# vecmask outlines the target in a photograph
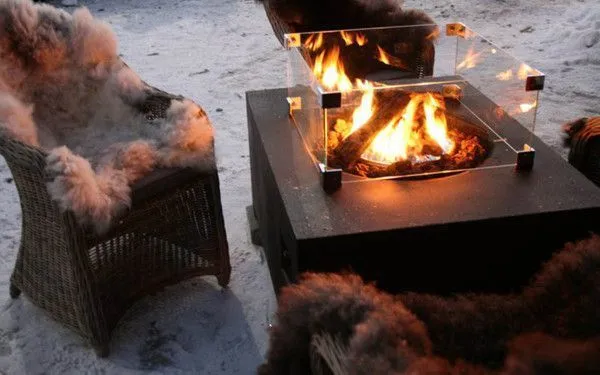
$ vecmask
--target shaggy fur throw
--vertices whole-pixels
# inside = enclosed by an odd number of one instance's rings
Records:
[[[256,0],[257,2],[264,3],[276,12],[281,19],[295,32],[299,32],[361,28],[378,27],[385,26],[434,24],[433,20],[420,10],[402,10],[403,0],[382,0],[378,1],[368,0]]]
[[[509,375],[560,374],[600,374],[600,237],[595,235],[575,243],[569,243],[542,267],[531,283],[518,295],[464,295],[451,298],[411,293],[392,297],[365,283],[356,275],[305,274],[298,284],[286,287],[282,290],[275,324],[270,333],[270,346],[266,363],[259,368],[260,375],[310,373],[308,361],[308,342],[313,334],[325,332],[340,338],[349,353],[348,374],[502,374]]]
[[[306,52],[305,60],[309,58],[312,64],[322,52],[329,49],[334,45],[341,48],[339,54],[345,66],[345,72],[351,80],[360,79],[377,80],[377,76],[384,71],[394,70],[402,76],[413,78],[422,74],[429,75],[433,74],[435,50],[434,45],[440,30],[431,17],[419,9],[402,9],[403,2],[399,0],[382,0],[378,1],[364,0],[255,0],[268,8],[268,13],[276,33],[282,33],[281,24],[285,25],[286,32],[315,32],[327,30],[340,30],[381,27],[386,26],[406,26],[400,31],[396,29],[380,29],[375,33],[368,33],[369,43],[358,49],[353,45],[345,45],[342,35],[335,33],[328,33],[324,35],[322,48]],[[393,69],[372,58],[378,53],[380,47],[395,58]]]
[[[200,169],[214,169],[213,132],[211,124],[204,111],[192,101],[160,92],[143,82],[117,55],[117,39],[108,25],[96,19],[83,7],[71,14],[48,5],[34,3],[28,0],[1,0],[0,5],[0,22],[3,27],[0,36],[0,130],[7,136],[47,152],[48,192],[62,209],[72,211],[83,225],[92,225],[98,233],[107,230],[111,222],[130,205],[130,185],[157,167],[194,167]],[[156,97],[166,98],[161,115],[151,114],[142,109]]]
[[[431,344],[423,324],[400,304],[395,303],[392,297],[378,291],[373,285],[365,285],[357,275],[315,274],[306,274],[299,284],[284,289],[280,297],[280,302],[277,314],[277,324],[270,330],[271,339],[268,360],[259,370],[260,375],[291,374],[310,374],[310,367],[308,347],[313,333],[330,332],[340,336],[348,347],[349,369],[354,369],[356,374],[391,374],[395,371],[406,369],[415,359],[431,353]]]

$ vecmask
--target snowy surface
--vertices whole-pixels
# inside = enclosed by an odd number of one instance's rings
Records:
[[[0,157],[0,318],[0,373],[12,374],[65,373],[106,373],[113,374],[158,373],[253,374],[267,348],[267,328],[276,307],[275,300],[265,260],[260,249],[250,243],[244,208],[251,202],[247,131],[244,93],[248,90],[285,86],[285,56],[273,34],[263,10],[249,0],[83,0],[78,6],[87,6],[94,15],[109,22],[119,38],[120,50],[126,62],[149,83],[171,92],[186,95],[204,107],[216,127],[218,159],[225,219],[232,260],[233,272],[230,290],[222,292],[211,277],[190,280],[143,299],[132,308],[114,333],[109,359],[99,359],[81,338],[54,322],[24,298],[11,301],[8,295],[9,279],[19,244],[21,218],[18,194],[5,161]],[[536,134],[562,154],[560,128],[563,122],[579,117],[600,114],[600,3],[596,0],[460,0],[445,2],[407,0],[407,5],[424,9],[441,24],[461,20],[510,53],[546,74],[546,88],[542,93]]]

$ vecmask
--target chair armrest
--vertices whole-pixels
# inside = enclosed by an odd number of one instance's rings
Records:
[[[217,171],[200,171],[196,169],[187,167],[189,168],[160,168],[156,169],[132,185],[132,192],[131,197],[133,205],[139,204],[151,198],[171,191],[181,186],[189,183],[197,179],[208,176]]]
[[[566,135],[565,141],[565,145],[570,148],[568,158],[569,163],[577,169],[598,186],[600,186],[600,117],[594,117],[590,118],[582,118],[564,125],[563,130]]]

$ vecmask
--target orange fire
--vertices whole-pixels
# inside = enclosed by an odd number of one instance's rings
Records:
[[[313,68],[313,72],[316,77],[326,89],[333,90],[338,90],[342,92],[346,92],[352,90],[353,84],[345,73],[344,67],[339,57],[340,49],[336,46],[328,51],[321,52],[317,57]]]
[[[390,64],[390,60],[389,56],[381,47],[377,46],[378,54],[378,60],[388,65]]]
[[[340,57],[340,46],[334,46],[328,49],[324,49],[324,40],[322,32],[316,34],[312,34],[304,41],[304,47],[312,51],[316,51],[323,50],[317,55],[312,69],[315,76],[320,83],[328,90],[337,90],[341,92],[347,92],[355,88],[362,88],[360,81],[357,79],[354,84],[346,74],[343,62]],[[377,59],[385,64],[400,68],[408,68],[400,59],[389,54],[379,46],[376,46],[378,53]],[[340,31],[341,36],[347,46],[355,43],[361,46],[365,45],[368,41],[367,37],[361,33],[353,32]]]
[[[365,35],[364,35],[360,33],[355,33],[343,31],[339,31],[346,45],[347,46],[351,45],[356,42],[359,46],[364,46],[368,41],[368,40]]]
[[[387,65],[393,66],[399,68],[404,69],[408,68],[406,64],[400,59],[389,54],[383,49],[379,46],[377,46],[377,60]]]
[[[420,161],[435,158],[435,157],[423,154],[423,147],[427,141],[435,143],[446,153],[450,153],[454,149],[454,144],[448,135],[446,119],[444,113],[444,104],[429,93],[413,93],[409,102],[405,108],[399,110],[398,114],[377,135],[361,157],[384,164],[389,164],[403,160]],[[372,91],[367,93],[363,96],[360,106],[354,111],[352,127],[347,136],[359,129],[372,117],[376,110],[373,101]],[[424,123],[424,133],[419,128],[418,114],[420,110],[424,111],[421,119]],[[430,139],[425,141],[424,137]]]
[[[317,50],[322,47],[324,41],[322,32],[317,34],[311,34],[304,43],[304,46],[310,50],[314,51]]]
[[[454,142],[449,138],[445,114],[445,109],[443,99],[438,100],[432,93],[412,93],[409,103],[403,108],[398,108],[398,112],[388,124],[378,133],[361,157],[384,164],[389,164],[403,160],[409,160],[415,162],[439,158],[439,156],[428,155],[424,150],[425,145],[436,145],[442,153],[450,153],[454,148]],[[313,73],[323,87],[329,90],[337,90],[341,92],[348,92],[356,88],[360,89],[362,93],[359,106],[352,113],[351,125],[340,119],[336,122],[344,129],[343,135],[344,139],[368,123],[377,114],[377,107],[374,84],[368,81],[362,81],[358,79],[353,83],[346,74],[343,62],[340,57],[340,47],[335,46],[321,52],[317,55],[313,68]],[[353,43],[361,45],[367,42],[366,38],[358,33],[342,32],[341,35],[347,46]],[[399,59],[386,53],[381,47],[377,46],[378,59],[385,64],[397,66],[403,65]],[[314,34],[303,44],[314,51],[322,48],[323,44],[322,34]],[[478,54],[471,54],[472,56],[465,66],[471,67],[476,61]]]
[[[354,111],[352,117],[352,126],[349,134],[355,131],[364,125],[372,116],[374,112],[374,89],[372,84],[367,81],[363,82],[359,80],[356,84],[365,91],[361,99],[361,103]]]

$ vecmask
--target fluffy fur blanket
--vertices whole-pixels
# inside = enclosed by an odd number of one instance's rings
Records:
[[[273,9],[293,31],[298,32],[360,28],[403,25],[434,24],[433,20],[423,12],[418,10],[407,10],[402,8],[403,0],[276,0],[256,0],[257,2],[264,3]]]
[[[451,298],[419,294],[388,295],[365,283],[357,275],[321,274],[305,274],[299,283],[282,289],[276,323],[270,331],[270,345],[266,363],[259,368],[260,375],[310,373],[308,349],[312,334],[325,332],[339,337],[346,347],[347,374],[485,374],[523,375],[546,374],[600,374],[600,243],[600,237],[596,235],[576,243],[569,243],[543,266],[531,283],[519,295],[464,295]]]
[[[93,226],[99,232],[107,231],[111,222],[130,205],[130,186],[156,167],[187,166],[203,169],[214,168],[213,129],[205,112],[192,101],[161,92],[142,81],[117,55],[117,39],[108,25],[93,18],[87,9],[81,8],[70,14],[46,4],[35,4],[28,0],[1,0],[0,5],[0,111],[0,129],[4,134],[33,147],[41,148],[48,153],[46,170],[50,177],[47,190],[62,209],[72,211],[82,224]],[[143,110],[155,98],[166,100],[160,115]]]

